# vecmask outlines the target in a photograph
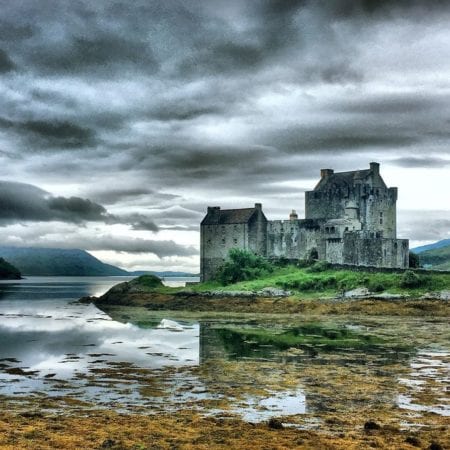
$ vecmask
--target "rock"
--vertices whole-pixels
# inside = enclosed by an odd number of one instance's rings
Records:
[[[408,436],[405,440],[405,442],[411,445],[418,447],[420,447],[420,440],[416,437],[412,436]]]
[[[430,450],[444,450],[441,444],[438,443],[434,441],[430,444],[429,449]]]
[[[113,449],[118,444],[112,439],[107,439],[101,444],[100,448],[103,449]]]
[[[368,420],[370,421],[365,422],[364,426],[364,430],[377,430],[381,428],[379,424],[372,420]]]
[[[385,293],[371,295],[371,298],[385,300],[400,300],[409,298],[409,295],[397,294],[386,293],[388,292]]]
[[[284,427],[282,423],[279,419],[273,418],[271,418],[268,423],[268,427],[272,429],[283,429]]]
[[[273,287],[267,287],[257,292],[258,297],[259,296],[266,297],[287,297],[291,295],[292,295],[291,291],[287,291]]]
[[[357,288],[352,290],[344,292],[344,297],[347,298],[357,298],[366,297],[370,295],[370,293],[368,289],[366,288]]]
[[[85,304],[93,303],[99,298],[92,296],[84,296],[78,300],[79,302]]]
[[[446,290],[442,290],[444,291],[436,292],[429,292],[425,294],[421,297],[421,299],[430,300],[450,300],[450,291]]]

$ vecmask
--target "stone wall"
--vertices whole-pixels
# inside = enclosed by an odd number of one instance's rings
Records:
[[[267,223],[267,257],[272,258],[284,257],[290,259],[305,259],[309,258],[311,251],[316,249],[320,257],[325,258],[325,249],[322,241],[322,236],[320,226],[320,221],[302,220],[274,220]]]

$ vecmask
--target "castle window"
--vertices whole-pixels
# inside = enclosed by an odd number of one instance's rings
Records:
[[[238,242],[236,238],[234,238],[233,241],[233,242],[236,246]]]
[[[381,217],[379,221],[380,225],[384,224],[383,223],[383,219]]]
[[[222,239],[222,244],[225,244],[226,242],[226,240],[224,239]]]
[[[208,239],[207,241],[207,245],[211,245],[211,239]]]
[[[349,231],[349,228],[347,227],[345,227],[345,231]]]
[[[331,232],[334,233],[335,233],[335,227],[333,227],[335,226],[331,227]]]

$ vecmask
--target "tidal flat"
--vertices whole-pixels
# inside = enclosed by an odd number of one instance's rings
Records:
[[[91,285],[38,284],[33,287],[9,284],[0,297],[1,328],[0,377],[1,410],[0,415],[0,447],[10,449],[175,449],[241,448],[245,449],[306,448],[317,449],[406,448],[447,448],[450,441],[449,426],[450,404],[448,387],[450,367],[450,332],[443,305],[438,316],[417,307],[404,316],[341,311],[337,314],[315,314],[311,312],[288,314],[222,312],[151,311],[145,308],[114,305],[95,306],[75,303],[70,299],[81,291],[100,292],[105,286]],[[22,302],[29,290],[35,300]]]

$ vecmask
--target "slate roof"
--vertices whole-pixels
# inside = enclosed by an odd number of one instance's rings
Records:
[[[338,187],[345,187],[354,185],[355,180],[363,180],[367,178],[371,173],[371,169],[362,170],[343,172],[339,172],[331,174],[326,177],[321,179],[317,185],[316,184],[315,190],[320,190],[329,186],[334,185]]]
[[[215,213],[208,213],[203,220],[201,224],[204,225],[229,224],[235,224],[248,223],[248,222],[256,211],[256,208],[242,208],[244,209],[239,209],[219,210]]]

